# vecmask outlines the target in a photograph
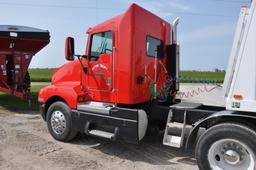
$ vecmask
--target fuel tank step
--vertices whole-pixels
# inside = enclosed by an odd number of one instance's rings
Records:
[[[91,129],[90,126],[91,128],[92,124],[90,121],[88,121],[85,126],[84,132],[86,133],[84,134],[100,137],[105,138],[110,140],[114,140],[112,141],[116,140],[116,139],[118,132],[118,127],[115,127],[113,131],[115,132],[113,133],[101,130],[95,128]]]
[[[99,130],[90,130],[88,133],[91,135],[100,137],[105,138],[110,140],[114,139],[115,135],[114,133],[107,132]]]

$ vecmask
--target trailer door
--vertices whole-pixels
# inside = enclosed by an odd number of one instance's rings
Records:
[[[90,56],[88,57],[89,61],[88,78],[88,82],[89,88],[96,90],[111,91],[113,88],[113,33],[110,31],[106,31],[108,32],[104,32],[93,34],[92,36],[90,50]]]

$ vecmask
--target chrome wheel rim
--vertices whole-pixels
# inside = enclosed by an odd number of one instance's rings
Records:
[[[57,134],[60,135],[64,133],[66,128],[66,120],[64,114],[60,111],[54,111],[51,116],[51,125],[52,129],[56,135]]]
[[[212,169],[217,170],[255,170],[255,156],[252,150],[245,144],[244,143],[237,140],[231,139],[224,139],[214,142],[209,150],[208,155],[208,157],[209,163]]]

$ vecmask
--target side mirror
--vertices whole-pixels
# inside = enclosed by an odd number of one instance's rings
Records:
[[[65,43],[65,56],[66,60],[71,61],[75,60],[74,59],[75,54],[74,51],[74,38],[70,37],[67,37]]]

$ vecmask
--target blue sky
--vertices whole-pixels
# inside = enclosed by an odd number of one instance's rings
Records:
[[[83,54],[85,50],[87,36],[85,32],[87,28],[95,25],[105,20],[124,12],[132,2],[134,2],[149,10],[168,21],[172,22],[176,17],[180,17],[180,23],[178,33],[178,37],[181,48],[181,69],[186,70],[212,70],[215,68],[225,69],[230,51],[236,24],[239,14],[241,5],[249,5],[250,0],[71,0],[46,0],[42,1],[28,0],[19,1],[17,0],[0,0],[0,25],[20,25],[36,27],[49,30],[51,34],[51,43],[44,49],[34,57],[30,67],[37,68],[54,67],[58,67],[66,62],[64,58],[64,41],[66,36],[73,36],[76,41],[76,53]]]

